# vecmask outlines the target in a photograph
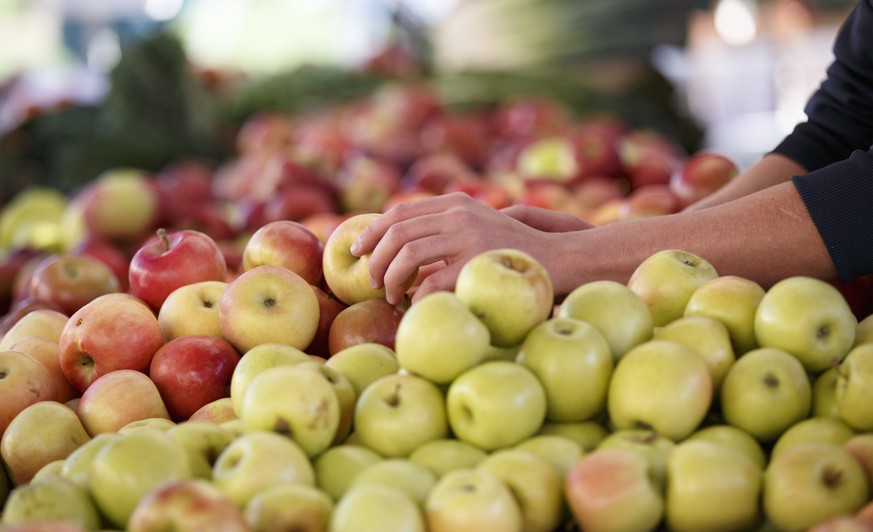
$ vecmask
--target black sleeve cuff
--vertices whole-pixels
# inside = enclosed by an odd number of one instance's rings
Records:
[[[855,277],[873,273],[873,148],[869,151],[856,151],[847,159],[792,179],[829,253],[841,281],[847,281]]]

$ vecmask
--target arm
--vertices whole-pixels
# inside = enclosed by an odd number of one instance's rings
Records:
[[[766,155],[716,192],[687,207],[685,210],[695,210],[721,204],[767,188],[771,186],[789,181],[793,176],[806,173],[806,169],[796,162],[785,156],[774,152]]]

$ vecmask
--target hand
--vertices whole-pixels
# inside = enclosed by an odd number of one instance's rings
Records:
[[[543,208],[523,205],[514,205],[500,210],[501,212],[511,217],[516,219],[529,226],[542,231],[551,232],[569,232],[592,228],[592,225],[569,213],[551,210]]]
[[[407,281],[417,273],[419,267],[444,262],[445,266],[429,274],[414,293],[413,302],[436,290],[452,290],[461,268],[470,258],[489,249],[512,248],[524,251],[546,264],[550,251],[550,234],[539,230],[507,214],[493,209],[463,193],[454,193],[398,205],[377,218],[361,235],[350,251],[358,257],[371,252],[370,263],[371,282],[376,288],[384,286],[387,300],[394,305],[401,301]]]

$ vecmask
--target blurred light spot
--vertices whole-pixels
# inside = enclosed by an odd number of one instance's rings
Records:
[[[96,32],[88,43],[86,53],[87,67],[97,72],[109,72],[118,62],[121,55],[121,50],[118,36],[114,30],[107,28],[103,28]]]
[[[740,0],[720,0],[716,7],[714,17],[716,31],[723,40],[730,45],[739,46],[751,43],[756,38],[757,28],[754,7],[746,1]]]
[[[172,19],[178,15],[183,6],[183,0],[147,0],[143,8],[146,15],[156,21],[167,21]]]

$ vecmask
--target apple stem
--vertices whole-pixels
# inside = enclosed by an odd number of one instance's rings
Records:
[[[165,251],[169,251],[170,247],[169,238],[168,240],[167,232],[165,228],[157,228],[157,234],[165,248]]]

